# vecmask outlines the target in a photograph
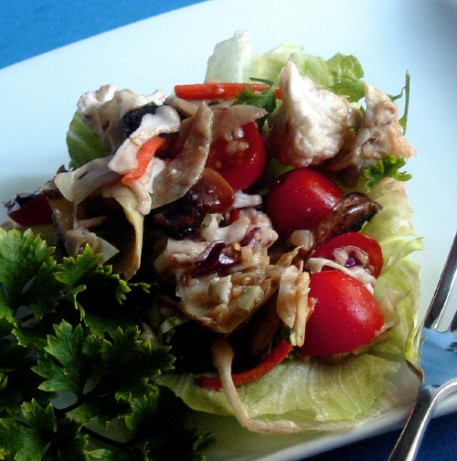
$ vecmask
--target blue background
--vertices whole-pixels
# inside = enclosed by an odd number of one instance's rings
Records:
[[[205,0],[72,0],[0,0],[0,68],[4,67],[62,46],[162,13],[193,4],[200,3]]]
[[[63,0],[0,0],[0,69],[29,58],[71,43],[165,12],[204,1],[186,0],[99,0],[93,1],[81,0],[77,1]],[[457,413],[432,420],[427,432],[417,459],[421,461],[431,460],[450,461],[457,461]],[[398,430],[376,437],[310,458],[311,461],[367,461],[386,460],[398,435]]]

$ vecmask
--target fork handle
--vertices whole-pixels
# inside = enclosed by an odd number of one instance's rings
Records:
[[[405,425],[389,458],[388,461],[413,461],[416,457],[420,444],[434,409],[439,399],[439,388],[421,385],[418,394],[417,399],[409,415]]]

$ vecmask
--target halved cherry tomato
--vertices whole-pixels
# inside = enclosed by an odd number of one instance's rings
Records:
[[[310,280],[310,291],[309,296],[316,301],[313,311],[306,325],[304,345],[299,350],[301,354],[312,356],[325,356],[349,352],[373,340],[379,333],[384,323],[383,315],[376,300],[369,290],[357,279],[336,270],[330,270],[312,274]]]
[[[342,197],[342,191],[335,183],[316,170],[309,168],[299,168],[287,172],[278,177],[271,186],[266,198],[266,210],[273,223],[274,228],[278,232],[280,239],[284,240],[288,238],[293,231],[301,229],[313,229],[317,223],[329,214]]]
[[[207,162],[207,166],[215,170],[231,185],[234,190],[243,190],[255,183],[259,178],[265,166],[266,160],[266,153],[263,139],[255,122],[251,122],[243,126],[235,139],[228,141],[225,139],[215,139],[211,146]]]
[[[358,232],[351,232],[338,235],[332,238],[317,249],[312,255],[312,257],[320,257],[332,260],[335,260],[335,255],[339,250],[344,251],[347,256],[345,267],[351,267],[361,265],[367,270],[376,278],[380,275],[383,265],[383,257],[381,247],[378,241],[365,234]]]

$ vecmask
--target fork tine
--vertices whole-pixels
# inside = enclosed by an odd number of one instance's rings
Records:
[[[444,310],[457,274],[457,234],[456,232],[452,245],[435,291],[425,318],[424,325],[428,328],[435,328],[437,325]],[[450,329],[457,328],[457,316],[455,315]]]
[[[453,332],[457,331],[457,308],[456,311],[455,310],[454,315],[450,325],[450,331]]]

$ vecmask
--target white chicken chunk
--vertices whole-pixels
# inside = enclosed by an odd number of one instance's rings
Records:
[[[280,162],[297,167],[304,167],[318,164],[336,155],[343,144],[345,134],[348,127],[348,120],[350,112],[350,107],[346,98],[337,95],[315,84],[311,79],[301,76],[295,64],[289,62],[282,70],[280,74],[280,87],[282,98],[282,103],[279,109],[271,118],[271,132],[269,138],[270,146],[273,154]]]
[[[415,151],[408,142],[404,135],[403,129],[398,118],[398,108],[388,95],[376,88],[366,84],[365,94],[366,111],[356,136],[345,145],[339,155],[333,159],[329,166],[332,170],[337,171],[348,168],[363,169],[369,166],[374,161],[381,160],[385,153],[406,158],[415,155]]]

